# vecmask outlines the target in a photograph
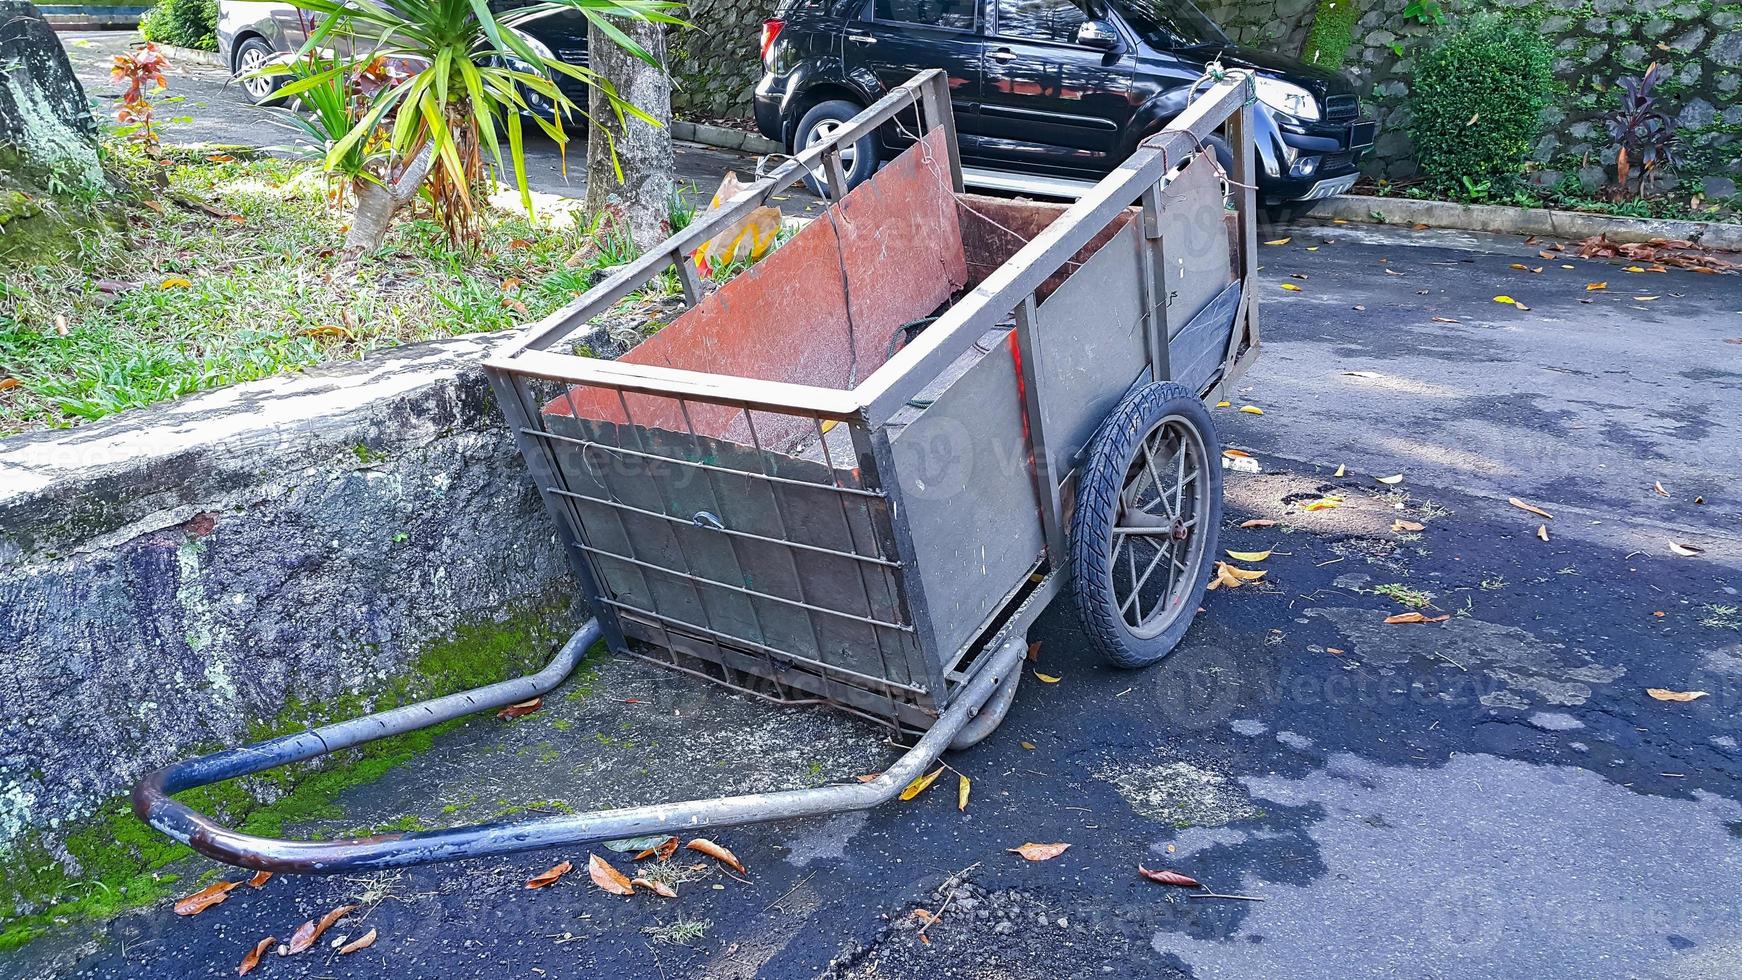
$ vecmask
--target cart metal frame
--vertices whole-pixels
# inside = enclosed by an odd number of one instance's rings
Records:
[[[134,811],[152,826],[218,860],[263,871],[317,873],[374,869],[866,808],[893,798],[946,748],[971,745],[997,725],[1015,692],[1030,623],[1065,584],[1064,547],[1082,434],[1048,432],[1042,407],[1045,358],[1059,356],[1040,342],[1044,297],[1108,240],[1107,229],[1135,226],[1143,356],[1136,381],[1179,380],[1172,354],[1186,337],[1199,352],[1190,383],[1200,396],[1220,397],[1258,353],[1255,194],[1251,78],[1237,71],[1212,81],[1178,118],[935,318],[925,330],[850,388],[760,380],[641,363],[601,360],[558,351],[591,321],[662,276],[674,273],[690,310],[710,295],[690,253],[814,171],[843,187],[841,149],[879,127],[917,120],[916,152],[939,154],[953,194],[964,191],[946,76],[932,69],[893,91],[836,131],[528,330],[485,363],[489,379],[594,614],[541,672],[521,678],[167,766],[148,775],[134,788]],[[599,638],[611,647],[784,703],[825,702],[884,724],[915,743],[876,780],[333,842],[280,841],[237,833],[173,798],[179,791],[276,767],[539,695],[557,687]],[[910,505],[904,505],[890,429],[915,416],[915,399],[967,376],[939,380],[973,362],[975,344],[1009,329],[1028,473],[1039,519],[1040,557],[983,617],[942,630],[933,613],[949,601],[923,576]],[[1234,208],[1229,285],[1189,318],[1170,311],[1171,273],[1185,274],[1166,234],[1169,184],[1184,171],[1199,181],[1214,161],[1204,142],[1220,128],[1234,153],[1224,189]],[[752,487],[767,495],[783,533],[794,494],[839,504],[841,545],[805,543],[795,534],[760,534],[723,523],[714,512],[664,497],[681,477],[725,505],[721,488]],[[802,589],[813,562],[849,565],[863,592],[860,604],[818,600]],[[652,595],[656,578],[689,588],[705,622],[673,615],[654,601],[623,601],[621,584],[635,575]],[[739,549],[774,549],[790,563],[796,594],[750,581]],[[816,441],[822,465],[766,451],[756,419]],[[807,654],[778,646],[763,621],[770,610],[807,621],[815,639]],[[622,406],[622,422],[602,424],[576,406],[576,391],[610,392]],[[878,669],[851,666],[826,655],[853,645],[830,630],[871,637]],[[739,569],[739,581],[709,571],[695,553],[697,539],[719,542]],[[663,556],[638,552],[631,526],[662,528],[674,544]],[[721,596],[740,604],[760,632],[716,628]],[[663,428],[635,423],[630,400],[666,405]],[[660,495],[658,502],[624,500],[612,479],[630,479]],[[649,432],[689,442],[676,446],[647,443]],[[845,468],[832,457],[830,444],[849,446]],[[612,477],[598,475],[596,456],[619,468]],[[615,521],[616,536],[599,530],[603,513]]]

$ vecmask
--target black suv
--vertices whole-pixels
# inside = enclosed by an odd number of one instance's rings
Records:
[[[1179,112],[1212,61],[1257,71],[1257,151],[1262,199],[1271,206],[1341,194],[1355,181],[1359,156],[1375,141],[1377,124],[1361,117],[1358,98],[1347,80],[1293,59],[1237,46],[1189,0],[783,0],[776,15],[764,23],[760,50],[765,72],[754,93],[755,116],[762,134],[791,148],[806,147],[922,68],[941,68],[948,74],[967,182],[984,187],[1069,195],[1069,182],[1100,179]],[[859,182],[912,139],[896,127],[887,127],[842,154],[849,184]]]

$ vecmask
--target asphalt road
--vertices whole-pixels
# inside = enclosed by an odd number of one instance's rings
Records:
[[[231,976],[246,949],[344,902],[364,907],[329,936],[380,932],[369,950],[269,958],[256,975],[315,977],[1055,977],[1742,977],[1742,561],[1737,537],[1742,278],[1624,271],[1621,263],[1537,259],[1546,243],[1401,230],[1299,226],[1262,251],[1263,354],[1233,405],[1216,413],[1224,441],[1257,454],[1262,473],[1228,473],[1223,546],[1273,552],[1263,584],[1211,593],[1187,641],[1160,667],[1129,673],[1096,662],[1062,601],[1037,626],[1041,669],[1060,682],[1025,681],[1009,717],[988,742],[947,760],[973,781],[969,806],[958,811],[952,773],[914,801],[832,818],[718,832],[749,868],[744,881],[710,869],[671,900],[606,896],[575,870],[550,890],[526,891],[525,878],[564,859],[585,865],[583,848],[363,877],[279,878],[188,920],[156,907],[99,929],[68,928],[0,964],[18,976]],[[344,818],[311,830],[386,823],[408,813],[436,823],[490,816],[518,804],[543,812],[854,777],[888,759],[874,732],[819,710],[769,708],[650,668],[614,662],[575,699],[553,695],[544,710],[510,725],[481,718],[442,738],[435,750],[344,799]],[[1403,605],[1374,589],[1396,584],[1423,592],[1443,624],[1384,625]],[[1137,864],[1189,873],[1226,899],[1142,881]],[[1071,843],[1062,857],[1032,864],[1006,851],[1027,841]],[[1708,692],[1691,702],[1658,701],[1646,688]],[[920,941],[915,908],[943,914]],[[1333,510],[1301,509],[1328,492],[1345,500]],[[1508,504],[1513,496],[1551,512],[1547,521]],[[1419,535],[1392,529],[1397,518],[1426,525]],[[1704,549],[1694,558],[1672,553],[1670,541]]]

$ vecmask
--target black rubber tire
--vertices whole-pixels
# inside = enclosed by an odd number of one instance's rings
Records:
[[[814,130],[823,124],[845,122],[861,112],[863,107],[845,100],[829,100],[811,107],[801,118],[793,130],[791,151],[796,155],[807,146]],[[877,139],[874,131],[856,141],[852,146],[853,160],[846,174],[849,191],[869,178],[879,164]],[[805,178],[807,184],[818,196],[833,200],[825,183],[812,173]]]
[[[265,40],[257,36],[247,38],[234,50],[232,70],[237,77],[249,70],[246,66],[250,52],[257,53],[265,60],[270,60],[274,55],[272,48]],[[238,82],[247,96],[259,104],[269,104],[277,101],[277,92],[290,80],[288,75],[274,75],[263,78],[267,86],[263,95],[250,90],[248,83]]]
[[[1078,485],[1069,546],[1071,578],[1080,618],[1093,647],[1110,662],[1125,669],[1155,665],[1175,648],[1190,627],[1203,597],[1216,551],[1222,507],[1223,477],[1219,446],[1210,414],[1201,400],[1180,384],[1148,384],[1136,389],[1118,404],[1096,433]],[[1132,633],[1119,609],[1112,581],[1114,528],[1119,517],[1119,501],[1141,440],[1162,420],[1175,415],[1197,432],[1205,453],[1203,468],[1209,488],[1206,507],[1197,517],[1195,549],[1187,552],[1196,574],[1173,621],[1156,635],[1145,637]]]

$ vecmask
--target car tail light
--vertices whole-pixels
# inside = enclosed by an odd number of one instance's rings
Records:
[[[774,44],[785,25],[782,19],[768,19],[763,22],[759,46],[761,59],[765,65],[768,63],[771,50]]]

